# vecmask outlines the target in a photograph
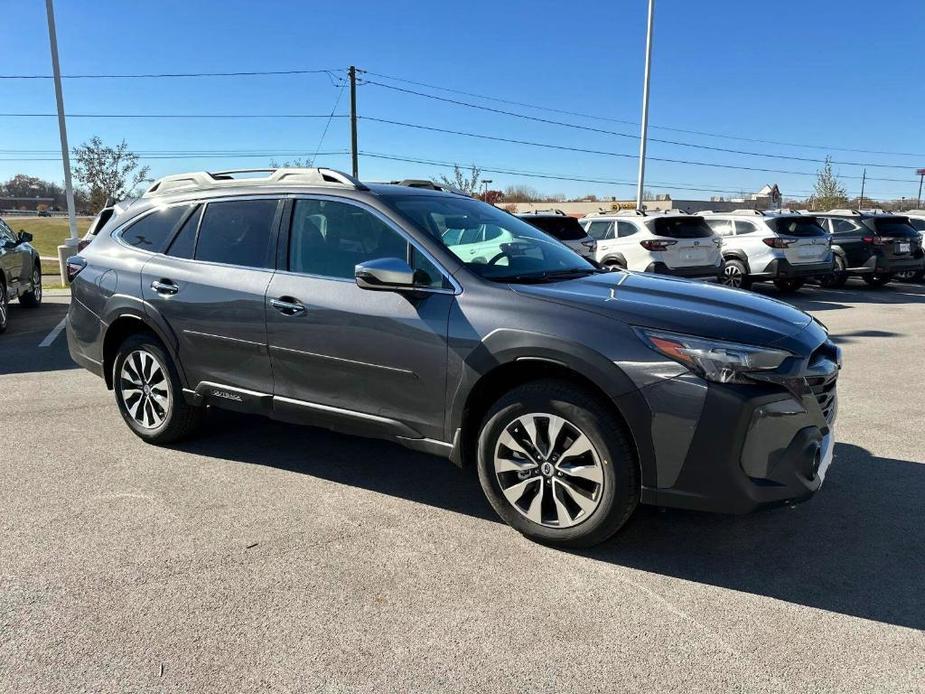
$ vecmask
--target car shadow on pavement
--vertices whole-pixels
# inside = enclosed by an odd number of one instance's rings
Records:
[[[752,288],[755,292],[767,297],[788,303],[804,311],[820,311],[844,309],[850,308],[854,305],[877,305],[892,304],[897,305],[925,303],[925,285],[919,284],[894,282],[882,288],[872,288],[861,282],[850,282],[841,289],[828,289],[815,285],[807,285],[797,293],[781,293],[771,284],[757,284]]]
[[[0,338],[0,375],[42,372],[79,368],[71,358],[68,351],[66,336],[63,330],[57,333],[54,340],[46,347],[39,346],[61,322],[67,314],[69,306],[66,302],[45,300],[38,308],[26,308],[17,303],[9,305],[9,319],[7,331]]]
[[[922,559],[925,555],[925,463],[876,457],[865,449],[849,444],[837,444],[835,459],[822,489],[814,498],[793,508],[778,508],[740,517],[640,508],[630,523],[611,542],[581,553],[601,561],[872,620],[918,629],[925,629],[925,601],[922,597]]]
[[[812,500],[792,508],[778,508],[738,517],[640,507],[627,526],[604,545],[573,554],[604,562],[907,627],[925,629],[925,603],[922,599],[921,559],[925,553],[925,463],[875,457],[861,447],[837,443],[835,459],[822,490]],[[282,469],[405,499],[494,522],[500,522],[483,495],[475,475],[439,458],[411,451],[396,444],[341,435],[321,429],[293,425],[226,412],[212,412],[203,435],[176,448],[192,453]]]

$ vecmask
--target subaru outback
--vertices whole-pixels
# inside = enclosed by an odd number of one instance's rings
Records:
[[[463,195],[391,184],[370,185],[329,169],[276,169],[255,180],[235,172],[181,174],[158,180],[140,199],[120,206],[88,247],[68,262],[72,299],[66,324],[70,352],[76,361],[105,380],[129,429],[149,444],[169,444],[193,433],[207,407],[225,408],[394,442],[474,468],[491,505],[506,522],[530,538],[561,546],[588,546],[614,535],[640,503],[735,513],[807,499],[818,490],[832,460],[839,352],[820,323],[786,304],[723,287],[627,271],[605,272],[518,217]],[[447,227],[457,229],[501,228],[496,247],[476,261],[460,252]]]

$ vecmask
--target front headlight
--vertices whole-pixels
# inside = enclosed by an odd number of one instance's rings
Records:
[[[696,337],[645,328],[635,328],[636,333],[644,343],[662,355],[680,363],[707,380],[722,383],[744,383],[753,382],[746,377],[749,372],[772,370],[780,366],[782,362],[793,354],[786,351]]]

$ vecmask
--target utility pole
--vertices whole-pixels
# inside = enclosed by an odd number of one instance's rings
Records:
[[[75,254],[79,242],[76,221],[76,215],[69,157],[69,151],[64,111],[63,98],[53,4],[53,0],[46,0],[46,8],[57,108],[57,112],[64,173],[64,177],[69,226],[69,237],[64,244],[58,247],[58,254],[62,284],[66,284],[66,262],[69,257]]]
[[[355,66],[351,65],[348,70],[350,85],[350,102],[351,142],[352,174],[355,178],[359,178],[358,167],[357,127],[356,88],[356,70]]]
[[[642,202],[643,198],[648,121],[649,99],[650,68],[653,33],[654,5],[655,0],[648,0],[648,12],[645,62],[641,130],[636,208],[641,210],[643,206]]]
[[[918,169],[916,173],[920,176],[920,183],[918,191],[916,209],[921,209],[921,201],[923,185],[923,180],[925,180],[925,169]]]
[[[860,198],[858,205],[859,209],[863,208],[864,195],[866,180],[866,167],[863,171]]]

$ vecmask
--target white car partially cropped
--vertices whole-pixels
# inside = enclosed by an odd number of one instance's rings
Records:
[[[623,211],[614,213],[596,213],[580,220],[590,237],[597,241],[596,261],[607,269],[624,269],[698,279],[718,279],[722,271],[721,241],[705,222],[703,217],[674,211],[648,214],[642,211]]]

